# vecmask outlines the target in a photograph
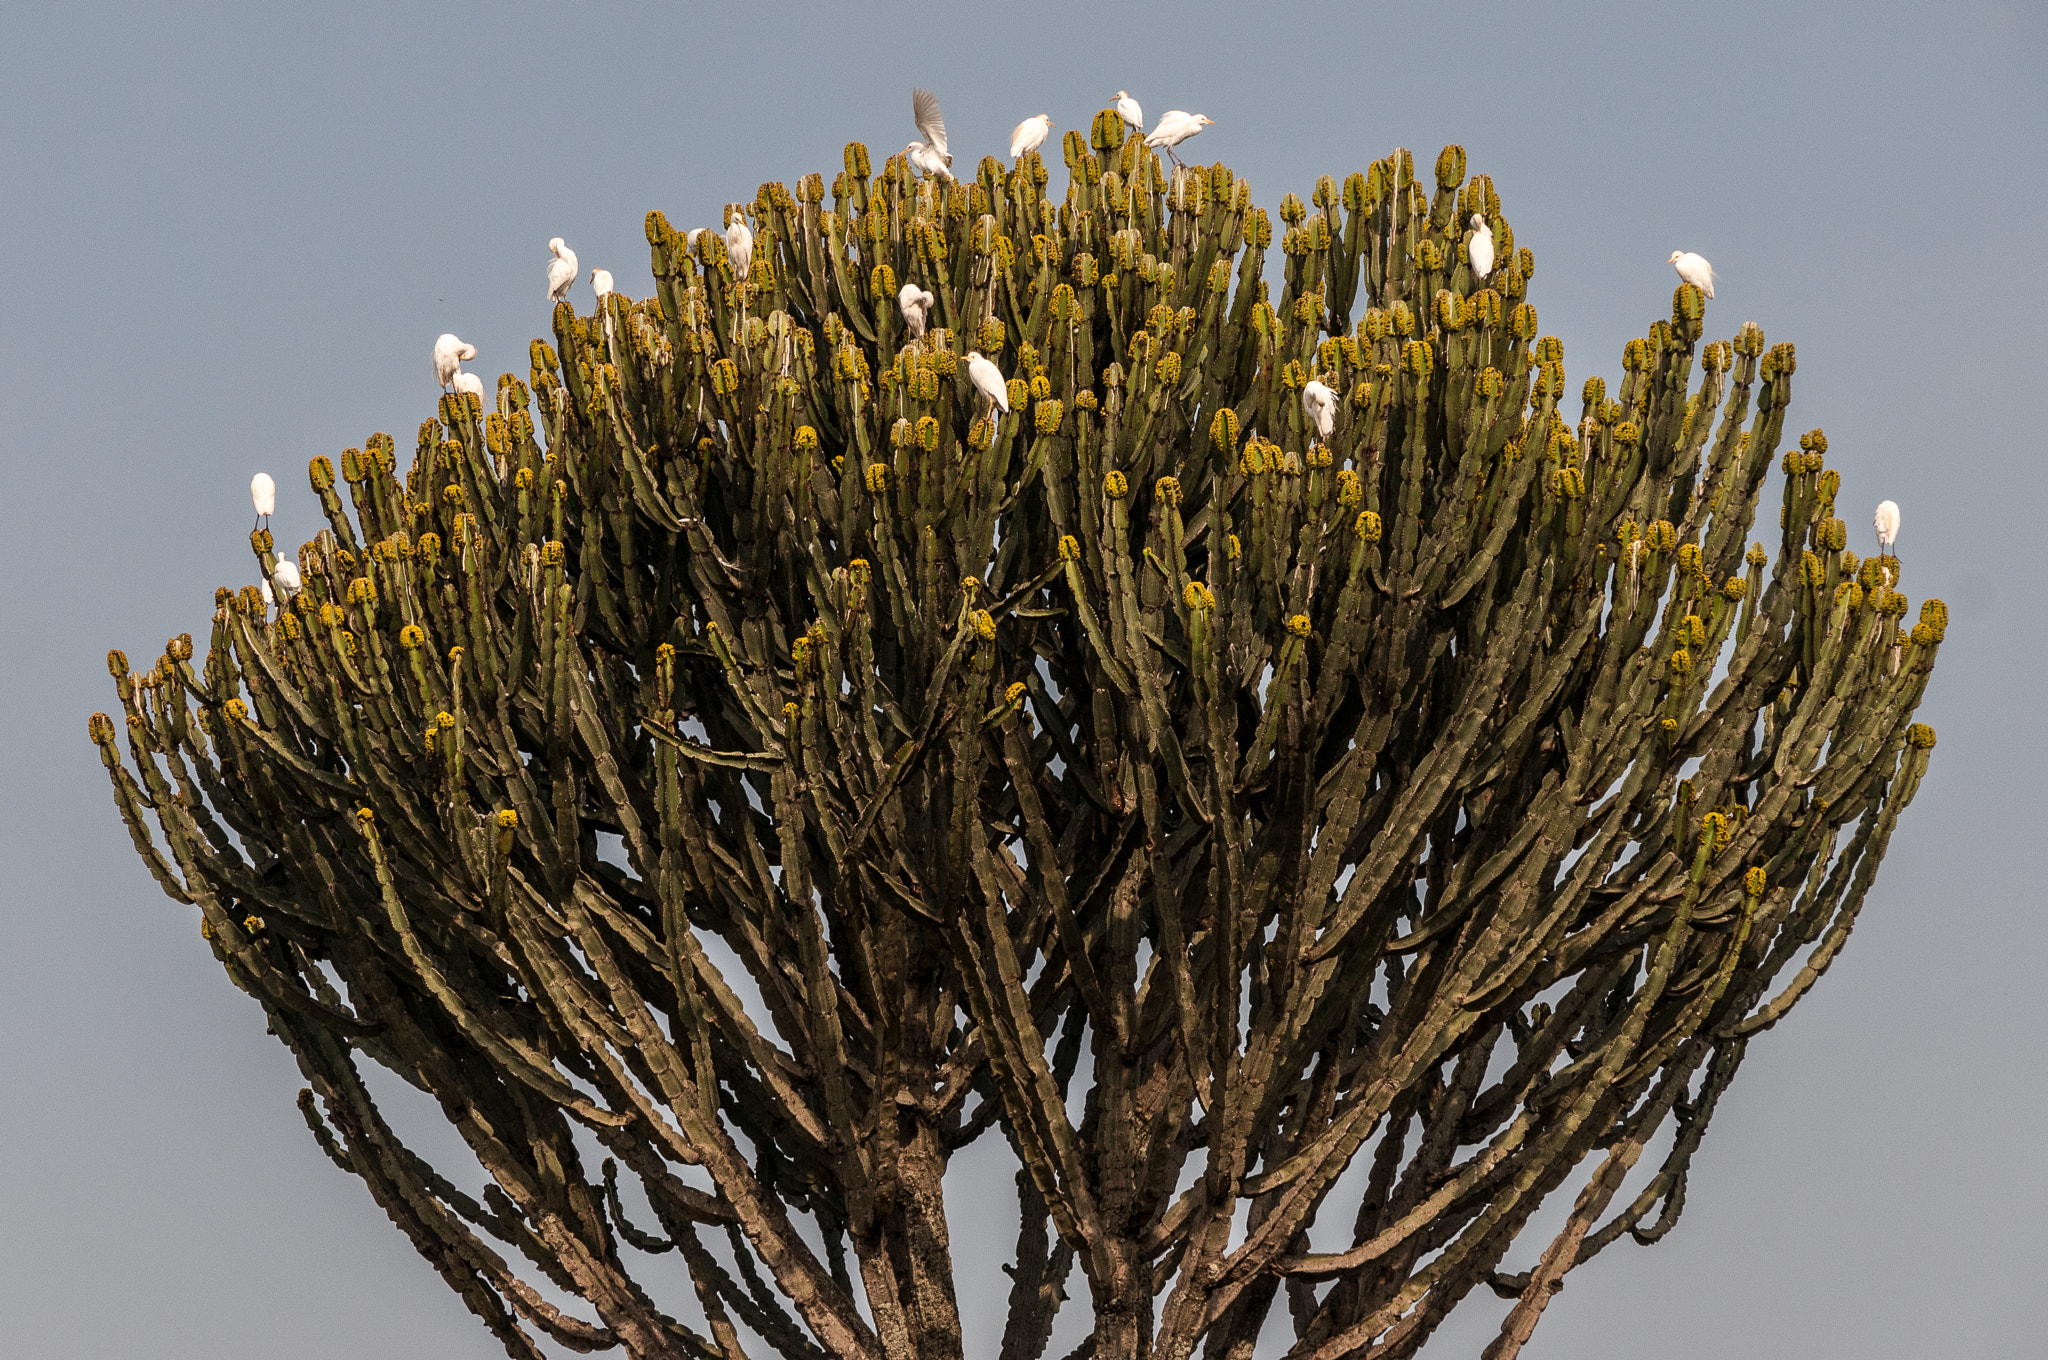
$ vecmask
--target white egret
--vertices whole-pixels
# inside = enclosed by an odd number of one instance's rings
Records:
[[[699,227],[690,229],[686,236],[686,248],[694,254],[698,251],[700,241],[708,232],[708,228]]]
[[[1473,234],[1467,246],[1468,260],[1475,280],[1484,280],[1492,271],[1495,261],[1495,245],[1492,233],[1483,216],[1476,213],[1469,218]]]
[[[996,364],[983,357],[978,351],[971,351],[964,357],[969,380],[975,388],[989,398],[994,408],[1008,414],[1010,406],[1007,384]]]
[[[276,486],[272,477],[266,473],[258,472],[252,479],[250,486],[255,512],[260,522],[275,513],[276,497]]]
[[[271,585],[267,579],[258,583],[259,590],[266,610],[274,606],[275,601]]]
[[[906,149],[906,157],[912,168],[929,177],[951,178],[949,168],[953,159],[949,152],[946,132],[936,95],[930,90],[918,88],[913,90],[913,120],[923,140],[910,142]]]
[[[1698,253],[1674,251],[1668,259],[1684,282],[1699,288],[1706,298],[1713,299],[1715,295],[1713,285],[1715,274],[1708,261]]]
[[[562,238],[550,238],[548,245],[552,257],[547,266],[547,277],[550,301],[558,303],[564,300],[577,277],[579,270],[578,260],[573,250],[569,249]]]
[[[1317,433],[1318,438],[1325,441],[1329,439],[1333,430],[1338,401],[1336,392],[1322,381],[1312,379],[1305,384],[1301,393],[1302,405]]]
[[[1142,133],[1144,120],[1141,105],[1125,91],[1119,89],[1114,107],[1120,118],[1135,132]]]
[[[300,572],[294,561],[288,558],[277,559],[272,571],[272,579],[288,601],[302,589],[302,581]]]
[[[1214,125],[1212,120],[1202,115],[1175,110],[1167,112],[1158,121],[1152,133],[1145,138],[1144,145],[1166,150],[1170,158],[1179,164],[1174,148],[1187,139],[1199,134],[1203,127]]]
[[[590,277],[597,304],[598,313],[602,316],[604,335],[614,363],[617,359],[611,314],[605,300],[614,290],[614,281],[610,271],[600,268],[593,268]]]
[[[905,158],[912,170],[927,178],[951,178],[947,165],[948,158],[928,147],[924,142],[912,141],[906,146]]]
[[[452,383],[452,390],[457,394],[474,393],[482,404],[485,394],[485,389],[479,376],[473,373],[463,371],[456,374]]]
[[[1046,141],[1053,126],[1049,114],[1040,114],[1025,120],[1017,126],[1013,133],[1010,154],[1014,161],[1024,154],[1037,150]]]
[[[725,239],[736,281],[744,281],[749,275],[754,239],[754,235],[746,221],[743,206],[736,204],[731,206],[731,219],[725,233]]]
[[[1901,524],[1901,511],[1897,503],[1886,499],[1875,508],[1874,524],[1881,551],[1892,549],[1899,535]]]
[[[913,283],[905,283],[899,291],[897,301],[911,338],[918,339],[924,335],[928,324],[929,311],[935,302],[934,293],[919,288]]]
[[[445,390],[449,387],[462,362],[475,359],[477,352],[475,346],[465,343],[452,333],[443,333],[436,341],[433,347],[433,363],[437,381]]]

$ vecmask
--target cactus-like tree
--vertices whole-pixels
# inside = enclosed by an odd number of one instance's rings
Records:
[[[91,721],[135,848],[301,1065],[307,1125],[515,1356],[619,1346],[635,1357],[952,1360],[962,1354],[947,1167],[976,1138],[1012,1149],[1019,1221],[1001,1360],[1038,1358],[1070,1296],[1092,1311],[1080,1356],[1245,1359],[1284,1295],[1295,1357],[1409,1356],[1477,1285],[1516,1300],[1488,1357],[1514,1355],[1567,1272],[1618,1240],[1661,1238],[1682,1208],[1690,1160],[1752,1037],[1782,1019],[1837,955],[1935,740],[1914,718],[1945,624],[1937,601],[1906,631],[1896,561],[1848,553],[1819,430],[1786,449],[1776,555],[1748,540],[1783,434],[1795,356],[1751,325],[1709,344],[1692,286],[1565,419],[1563,354],[1525,299],[1534,263],[1455,146],[1422,184],[1405,152],[1282,203],[1277,288],[1266,278],[1275,227],[1226,166],[1168,174],[1108,110],[1065,142],[1065,202],[1036,154],[953,184],[847,149],[844,175],[761,186],[751,271],[737,279],[715,231],[693,248],[657,212],[646,219],[657,296],[558,309],[526,380],[443,398],[404,474],[382,433],[310,475],[330,527],[301,549],[304,590],[272,613],[254,588],[219,593],[204,661],[185,635],[144,675],[110,660],[127,724]],[[432,1096],[489,1178],[479,1197],[409,1148],[370,1096],[365,1059]],[[1576,1199],[1531,1269],[1505,1259],[1535,1209],[1578,1173]],[[904,280],[936,295],[930,332],[909,344],[894,299]],[[965,381],[970,348],[1009,371],[1007,416]],[[1335,433],[1318,441],[1298,398],[1312,376],[1339,394]],[[1462,246],[1471,214],[1489,222],[1502,265],[1474,279]],[[1630,1173],[1661,1129],[1670,1150]]]

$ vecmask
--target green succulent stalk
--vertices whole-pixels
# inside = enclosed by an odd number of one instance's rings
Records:
[[[273,615],[255,592],[220,592],[203,656],[179,637],[145,675],[109,660],[124,716],[90,723],[136,850],[302,1067],[306,1123],[514,1356],[613,1347],[636,1357],[958,1360],[962,1341],[950,1239],[966,1214],[949,1163],[980,1138],[1008,1146],[1020,1216],[1002,1360],[1037,1360],[1062,1305],[1089,1309],[1091,1357],[1245,1360],[1284,1292],[1296,1357],[1407,1356],[1478,1286],[1516,1300],[1489,1358],[1515,1355],[1565,1274],[1625,1237],[1648,1244],[1672,1229],[1695,1151],[1752,1038],[1782,1019],[1839,954],[1935,741],[1914,718],[1947,624],[1936,600],[1906,630],[1896,562],[1861,569],[1845,548],[1824,436],[1785,434],[1796,355],[1752,326],[1708,344],[1704,300],[1689,287],[1566,419],[1565,357],[1527,295],[1535,261],[1455,147],[1423,184],[1406,152],[1282,201],[1277,228],[1227,166],[1169,171],[1108,113],[1062,142],[1069,183],[1056,203],[1041,158],[932,183],[850,145],[842,174],[760,186],[749,275],[648,215],[655,296],[557,311],[526,378],[501,377],[492,406],[445,398],[402,477],[387,434],[310,469],[329,527],[299,550],[304,589]],[[480,1202],[413,1151],[369,1094],[366,1061],[432,1095],[491,1183]],[[1591,1177],[1531,1270],[1503,1264],[1536,1209],[1583,1166]],[[1750,542],[1758,505],[1782,449],[1784,524],[1775,557]],[[1462,245],[1471,214],[1488,218],[1501,263],[1474,281]],[[1009,375],[1007,415],[966,381],[971,347]],[[907,344],[893,289],[931,290],[930,331]],[[1327,440],[1303,418],[1311,375],[1338,397]]]

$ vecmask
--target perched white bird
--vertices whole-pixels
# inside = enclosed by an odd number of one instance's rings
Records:
[[[433,363],[437,382],[445,389],[449,387],[462,362],[476,358],[477,351],[475,347],[462,341],[453,333],[443,333],[436,341],[433,347]]]
[[[1176,110],[1167,112],[1158,121],[1152,133],[1145,138],[1144,146],[1164,149],[1178,163],[1174,150],[1180,143],[1199,133],[1203,127],[1213,125],[1213,121],[1204,116]]]
[[[252,479],[250,486],[255,512],[258,517],[266,518],[274,514],[276,502],[276,486],[272,477],[266,473],[258,472]]]
[[[754,239],[754,235],[746,222],[743,209],[738,205],[732,205],[732,217],[725,233],[725,240],[736,280],[745,280],[749,275]]]
[[[1468,260],[1475,280],[1484,280],[1492,271],[1495,261],[1495,245],[1493,236],[1483,216],[1476,213],[1469,219],[1474,232],[1467,246]]]
[[[978,351],[970,351],[965,357],[966,369],[971,383],[979,391],[989,397],[995,409],[1008,413],[1010,406],[1007,384],[997,365],[980,355]]]
[[[1682,281],[1699,288],[1706,298],[1713,299],[1715,295],[1713,286],[1714,272],[1707,260],[1695,252],[1673,251],[1668,262],[1674,266]]]
[[[603,331],[614,362],[618,360],[614,342],[612,315],[605,304],[607,298],[614,290],[613,277],[609,271],[601,268],[593,268],[590,277],[600,313],[603,319]]]
[[[1029,152],[1037,150],[1046,141],[1053,126],[1049,115],[1041,114],[1024,120],[1013,132],[1010,154],[1014,160]]]
[[[1114,107],[1121,119],[1135,132],[1142,132],[1144,120],[1141,105],[1125,91],[1119,89]]]
[[[452,389],[456,394],[473,393],[478,397],[480,403],[484,400],[485,390],[482,381],[478,375],[464,371],[456,374],[452,383]]]
[[[272,579],[288,601],[302,589],[302,581],[300,572],[294,561],[288,558],[282,558],[277,561],[272,572]]]
[[[905,283],[899,291],[897,300],[911,338],[921,338],[926,331],[930,309],[935,304],[935,296],[929,291],[920,289],[913,283]]]
[[[1334,390],[1319,380],[1309,380],[1302,389],[1301,398],[1303,407],[1321,440],[1328,440],[1333,430],[1338,401],[1338,397]]]
[[[552,256],[547,267],[547,277],[550,301],[558,303],[564,300],[577,277],[579,268],[576,254],[559,237],[550,239],[548,245]]]
[[[926,176],[950,178],[949,168],[953,159],[948,150],[947,136],[936,95],[930,90],[918,88],[913,90],[913,120],[923,140],[910,142],[906,149],[906,157],[912,167]]]
[[[1876,507],[1874,522],[1877,538],[1881,549],[1891,549],[1895,544],[1901,528],[1901,511],[1897,503],[1886,499]]]
[[[266,610],[274,606],[275,601],[272,589],[268,580],[258,582],[259,590]]]

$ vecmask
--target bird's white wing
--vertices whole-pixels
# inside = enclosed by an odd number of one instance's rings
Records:
[[[913,110],[914,122],[926,144],[943,157],[948,155],[947,136],[936,95],[930,90],[918,88],[913,90]]]

